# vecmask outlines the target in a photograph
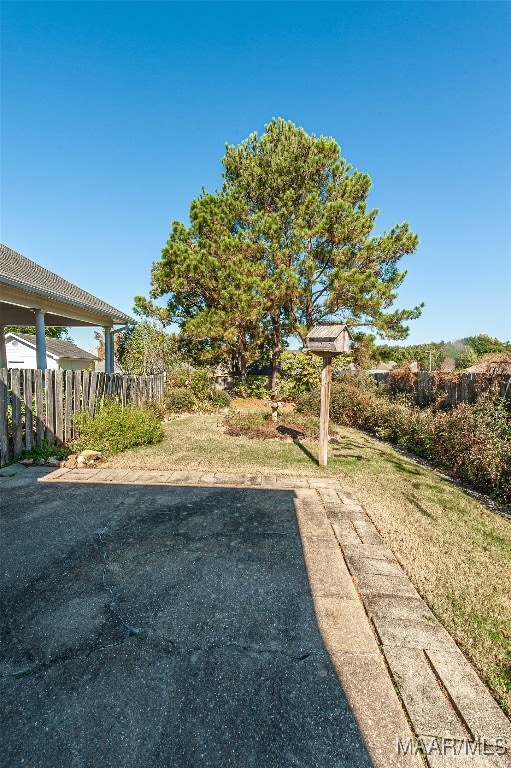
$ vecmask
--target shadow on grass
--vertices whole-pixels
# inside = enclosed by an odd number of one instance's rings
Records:
[[[317,466],[319,466],[319,462],[317,458],[301,443],[300,438],[304,437],[305,433],[300,430],[283,425],[279,425],[276,429],[280,434],[285,435],[291,437],[295,445],[306,455],[309,460]]]
[[[319,460],[301,443],[299,439],[294,439],[294,443],[310,460],[313,463],[317,466],[319,466]]]
[[[436,517],[433,515],[412,495],[403,494],[403,497],[411,504],[416,508],[425,516],[432,520],[436,520]]]

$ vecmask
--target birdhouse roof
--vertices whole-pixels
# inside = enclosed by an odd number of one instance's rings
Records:
[[[352,337],[349,328],[344,324],[322,324],[314,327],[307,336],[307,340],[316,339],[333,339],[338,337],[342,332],[346,331],[351,339]]]

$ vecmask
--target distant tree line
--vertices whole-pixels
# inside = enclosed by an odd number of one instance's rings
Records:
[[[431,364],[432,370],[438,370],[448,361],[453,361],[455,368],[459,370],[465,369],[475,364],[482,356],[490,354],[511,353],[511,341],[504,342],[484,334],[480,334],[455,341],[447,342],[443,341],[417,345],[405,345],[401,346],[384,344],[375,347],[374,352],[379,360],[386,362],[395,361],[399,367],[417,361],[423,370],[428,370]]]

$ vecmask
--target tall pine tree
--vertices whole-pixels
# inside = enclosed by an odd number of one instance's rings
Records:
[[[218,335],[235,347],[240,357],[246,340],[260,342],[262,333],[271,349],[272,385],[274,389],[282,350],[287,336],[298,335],[303,341],[310,327],[323,320],[338,320],[353,326],[371,326],[383,337],[398,339],[407,336],[406,321],[420,315],[420,306],[410,310],[391,309],[406,273],[398,270],[399,259],[417,249],[418,239],[405,222],[380,235],[373,235],[378,210],[368,210],[367,199],[372,184],[369,175],[354,170],[341,155],[340,147],[334,139],[310,135],[289,121],[274,118],[260,137],[255,132],[238,146],[227,146],[223,161],[224,179],[222,189],[213,195],[205,193],[191,204],[189,229],[175,222],[161,261],[153,267],[152,298],[170,294],[168,313],[186,328]]]

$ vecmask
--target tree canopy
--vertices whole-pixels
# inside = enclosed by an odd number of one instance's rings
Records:
[[[57,327],[45,326],[45,336],[49,338],[60,338],[68,341],[72,341],[70,337],[68,328],[64,327]],[[35,326],[5,326],[5,332],[17,332],[31,335],[35,335],[36,331]]]
[[[226,146],[222,189],[212,194],[205,191],[190,205],[190,227],[175,221],[160,261],[153,264],[151,298],[169,297],[164,312],[142,297],[135,297],[139,310],[179,324],[183,332],[199,338],[206,337],[243,360],[242,367],[265,346],[271,350],[273,387],[286,339],[295,334],[303,340],[308,332],[317,322],[335,320],[354,326],[370,326],[384,338],[401,339],[407,335],[406,321],[419,316],[421,307],[405,310],[392,309],[398,290],[407,272],[398,270],[399,259],[415,250],[419,240],[404,221],[381,235],[373,232],[378,211],[366,205],[372,181],[367,174],[354,170],[341,155],[340,147],[334,139],[311,135],[291,122],[273,118],[261,136],[254,132],[238,146]]]
[[[400,365],[405,365],[417,360],[422,370],[427,370],[431,362],[432,369],[437,370],[442,368],[450,361],[457,370],[462,370],[476,363],[482,356],[490,354],[502,354],[511,352],[511,343],[501,341],[483,334],[467,337],[459,340],[446,342],[442,341],[416,345],[407,345],[399,346],[383,344],[374,348],[378,359],[389,362],[393,361]]]
[[[150,322],[146,320],[128,327],[115,335],[115,353],[121,367],[127,374],[148,374],[165,372],[174,364],[179,355],[175,336],[166,332],[158,323]]]

